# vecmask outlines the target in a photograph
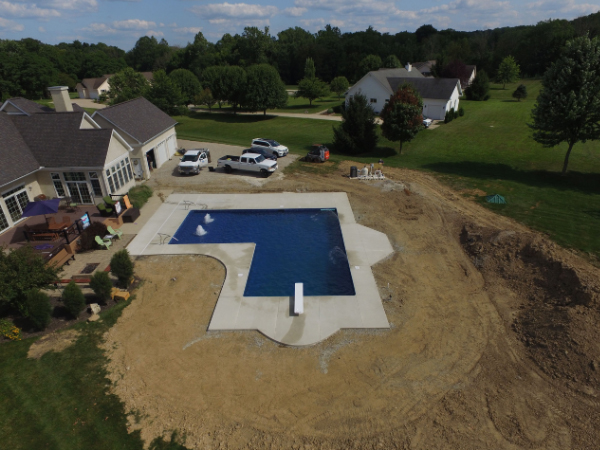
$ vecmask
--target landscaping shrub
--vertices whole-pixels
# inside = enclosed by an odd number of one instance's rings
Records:
[[[449,110],[451,111],[447,111],[445,116],[444,123],[446,123],[446,124],[450,122],[454,119],[454,114],[453,110]]]
[[[137,186],[131,189],[128,194],[130,200],[132,204],[135,208],[141,208],[148,200],[153,194],[152,189],[148,186],[144,184],[144,185]]]
[[[327,111],[328,114],[332,114],[334,112],[333,108],[329,108]]]
[[[24,311],[24,315],[37,330],[44,330],[49,324],[51,320],[52,307],[48,295],[38,290],[32,289],[26,293],[25,300],[23,307]]]
[[[10,340],[21,340],[21,330],[10,321],[6,319],[0,319],[0,335]]]
[[[134,273],[133,267],[133,263],[127,250],[123,249],[115,253],[111,259],[110,265],[111,269],[111,273],[118,278],[118,286],[122,288],[127,288],[129,285]]]
[[[92,222],[89,227],[85,229],[82,233],[80,237],[79,244],[79,251],[86,251],[98,248],[97,244],[95,240],[95,236],[104,237],[107,233],[107,226],[100,222]]]
[[[458,113],[460,117],[463,117],[464,115],[464,109],[463,107],[459,107]]]
[[[108,273],[109,272],[99,271],[94,274],[91,278],[89,283],[90,287],[94,292],[101,300],[103,304],[110,298],[113,285]]]
[[[342,104],[337,106],[336,106],[332,108],[334,113],[341,114],[344,109],[345,105],[345,103]]]
[[[72,280],[65,288],[62,296],[62,300],[70,315],[77,319],[80,313],[84,310],[86,306],[85,297],[80,287]]]

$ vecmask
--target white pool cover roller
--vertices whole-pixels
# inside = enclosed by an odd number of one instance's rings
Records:
[[[303,283],[295,283],[295,287],[294,308],[294,313],[298,315],[304,313],[303,294]]]

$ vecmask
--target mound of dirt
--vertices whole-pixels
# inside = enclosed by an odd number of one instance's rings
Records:
[[[28,358],[35,359],[39,359],[45,354],[50,351],[59,352],[64,350],[76,342],[81,333],[76,330],[68,330],[63,332],[55,332],[42,337],[31,345],[28,352]]]

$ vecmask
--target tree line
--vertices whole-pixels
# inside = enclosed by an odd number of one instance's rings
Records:
[[[241,34],[226,34],[215,43],[208,42],[200,32],[185,47],[171,46],[166,40],[143,36],[129,52],[102,43],[88,44],[77,41],[55,45],[44,44],[34,39],[12,40],[0,40],[0,95],[4,98],[20,95],[31,98],[43,96],[45,87],[55,84],[67,85],[73,89],[76,83],[84,78],[97,77],[130,67],[139,72],[163,70],[168,74],[177,69],[188,69],[202,82],[205,70],[215,66],[225,67],[234,66],[245,68],[255,65],[268,64],[276,69],[285,84],[296,84],[305,77],[305,62],[309,57],[314,61],[316,69],[315,77],[328,83],[340,75],[354,83],[367,72],[382,67],[398,67],[408,62],[437,60],[439,71],[455,61],[474,65],[494,77],[501,61],[509,55],[514,57],[524,76],[541,76],[558,56],[561,49],[569,39],[589,33],[591,38],[600,34],[600,12],[572,20],[548,20],[529,26],[506,27],[480,31],[466,32],[451,29],[439,30],[430,25],[423,25],[414,32],[381,33],[370,27],[363,31],[343,33],[339,28],[327,25],[316,33],[311,33],[299,27],[288,28],[272,36],[268,28],[246,27]]]

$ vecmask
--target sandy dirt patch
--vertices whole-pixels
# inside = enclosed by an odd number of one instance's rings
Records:
[[[42,337],[31,345],[28,352],[28,358],[34,359],[38,359],[40,358],[49,351],[60,352],[69,347],[76,342],[81,333],[76,330],[68,330],[63,332],[54,332]]]
[[[186,447],[197,449],[362,448],[449,449],[568,449],[595,448],[600,437],[598,301],[600,272],[584,261],[507,218],[500,217],[444,187],[427,175],[403,170],[386,170],[387,181],[367,182],[346,179],[350,162],[327,176],[291,172],[256,192],[347,191],[357,222],[386,233],[396,252],[373,268],[391,330],[343,330],[321,343],[304,349],[280,346],[256,332],[206,332],[225,274],[223,266],[212,258],[193,256],[137,258],[136,273],[145,280],[134,300],[107,335],[105,346],[111,361],[108,367],[114,390],[131,412],[131,429],[140,429],[145,442],[177,430],[186,435]],[[234,192],[237,187],[205,186],[208,192]]]

